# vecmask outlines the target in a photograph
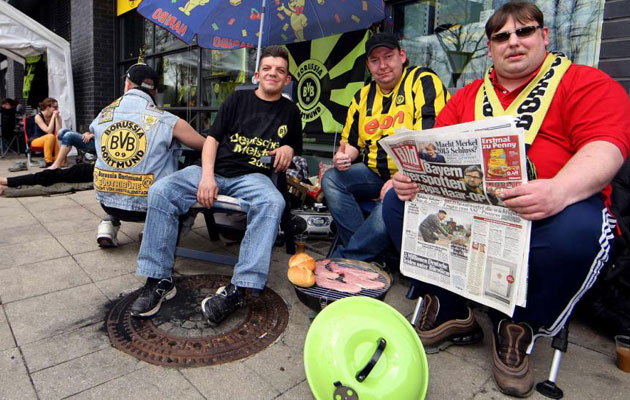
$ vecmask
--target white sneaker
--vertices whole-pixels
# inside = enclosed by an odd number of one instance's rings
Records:
[[[111,221],[107,221],[103,220],[99,224],[97,232],[97,241],[100,247],[118,247],[119,243],[117,239],[117,233],[121,226],[115,226]]]

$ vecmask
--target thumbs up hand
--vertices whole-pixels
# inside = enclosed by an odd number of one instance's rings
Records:
[[[336,169],[340,171],[345,171],[349,169],[351,165],[351,161],[350,157],[346,152],[346,144],[342,139],[338,150],[333,157],[333,164]]]

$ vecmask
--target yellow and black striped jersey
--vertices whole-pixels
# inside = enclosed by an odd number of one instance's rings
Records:
[[[409,67],[404,70],[400,81],[389,94],[384,95],[374,80],[359,90],[355,95],[349,108],[346,121],[342,135],[342,139],[347,143],[357,148],[363,157],[363,162],[372,170],[385,180],[389,179],[397,170],[394,163],[378,143],[380,139],[395,134],[395,130],[403,127],[414,130],[429,129],[433,127],[438,113],[442,110],[450,96],[439,77],[427,67]]]

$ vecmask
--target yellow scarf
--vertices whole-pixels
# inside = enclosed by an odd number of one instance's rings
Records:
[[[541,126],[553,98],[563,76],[571,64],[570,60],[561,53],[549,53],[545,59],[538,73],[522,91],[516,99],[504,111],[490,78],[494,66],[490,67],[484,77],[484,81],[477,94],[475,102],[475,120],[506,115],[513,115],[517,120],[516,126],[525,129],[525,141],[528,146],[532,144]]]

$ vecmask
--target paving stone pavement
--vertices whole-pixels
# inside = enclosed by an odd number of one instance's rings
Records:
[[[288,327],[277,342],[250,358],[219,366],[196,368],[165,368],[147,364],[111,347],[103,326],[106,310],[120,293],[139,287],[143,281],[134,274],[141,224],[123,223],[120,235],[122,246],[116,249],[100,249],[94,240],[97,224],[103,213],[95,200],[93,190],[66,195],[26,198],[0,198],[0,399],[147,399],[313,399],[303,368],[303,342],[314,313],[298,300],[285,275],[288,257],[280,246],[273,253],[269,286],[283,297],[288,306],[290,315]],[[614,342],[575,321],[571,328],[569,351],[564,355],[558,379],[567,399],[627,399],[630,391],[630,376],[614,366]],[[491,376],[489,326],[486,315],[478,314],[487,335],[482,344],[465,347],[452,347],[438,354],[428,356],[430,375],[428,399],[505,399],[495,388]],[[186,246],[232,254],[237,254],[238,246],[226,246],[208,241],[202,218],[198,218],[194,230],[185,238]],[[406,281],[397,276],[385,300],[409,319],[415,304],[405,298]],[[552,356],[549,339],[542,339],[536,346],[533,358],[536,381],[545,380]],[[179,258],[175,264],[177,274],[230,273],[230,268]],[[0,175],[4,176],[17,158],[0,159]],[[309,242],[309,250],[314,255],[326,248],[327,243]],[[531,398],[544,398],[536,393]]]

